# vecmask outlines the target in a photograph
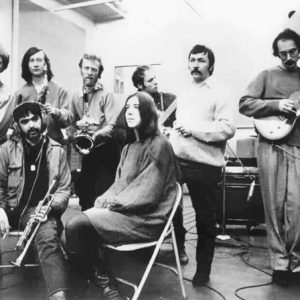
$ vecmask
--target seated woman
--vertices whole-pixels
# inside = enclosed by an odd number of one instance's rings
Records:
[[[67,247],[70,257],[72,271],[78,276],[76,286],[80,277],[83,282],[93,278],[93,267],[97,266],[98,272],[95,278],[96,282],[103,290],[103,295],[108,299],[121,299],[119,294],[109,278],[103,262],[98,256],[101,243],[108,243],[112,244],[142,242],[157,240],[161,233],[171,211],[176,195],[176,183],[177,169],[173,152],[168,140],[158,131],[156,107],[150,95],[142,92],[137,92],[126,100],[124,112],[129,143],[123,149],[114,184],[102,195],[97,198],[93,207],[75,216],[68,221],[66,227],[66,235]]]

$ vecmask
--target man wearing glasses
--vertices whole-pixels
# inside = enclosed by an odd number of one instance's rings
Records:
[[[257,157],[259,172],[259,178],[263,197],[270,255],[273,272],[273,282],[280,285],[287,285],[292,274],[300,274],[300,187],[299,183],[300,171],[300,123],[296,121],[294,127],[288,135],[278,140],[268,138],[257,128],[259,132],[259,139]],[[278,115],[282,120],[288,120],[292,125],[299,103],[299,97],[293,96],[295,91],[300,91],[300,70],[297,64],[299,58],[300,38],[294,31],[287,29],[277,35],[273,43],[273,54],[281,60],[280,65],[262,72],[250,83],[244,95],[240,100],[239,109],[242,114],[259,119]],[[271,131],[272,135],[280,126]]]

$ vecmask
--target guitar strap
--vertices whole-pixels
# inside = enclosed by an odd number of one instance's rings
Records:
[[[174,99],[174,100],[168,107],[160,116],[158,122],[159,126],[162,126],[164,123],[170,116],[175,110],[177,107],[177,98]]]

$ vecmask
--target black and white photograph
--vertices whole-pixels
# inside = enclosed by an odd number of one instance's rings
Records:
[[[222,300],[300,300],[300,120],[300,0],[0,0],[0,299],[7,300]]]

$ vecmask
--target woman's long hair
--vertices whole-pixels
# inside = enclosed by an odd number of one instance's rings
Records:
[[[30,47],[26,52],[23,57],[21,65],[22,69],[22,78],[28,83],[32,83],[32,75],[29,69],[29,61],[31,56],[41,51],[44,53],[44,59],[47,66],[47,70],[46,72],[48,81],[50,81],[53,77],[54,76],[52,72],[51,67],[50,61],[46,54],[43,50],[36,47]]]
[[[118,133],[117,136],[122,139],[123,139],[122,144],[135,141],[136,138],[133,129],[128,127],[125,116],[126,110],[126,105],[129,99],[133,97],[137,97],[139,102],[139,110],[141,119],[141,123],[138,129],[140,140],[144,141],[148,138],[154,136],[158,131],[158,117],[157,112],[153,98],[147,93],[139,91],[129,96],[125,102],[125,104],[117,120],[116,125],[116,129]]]

